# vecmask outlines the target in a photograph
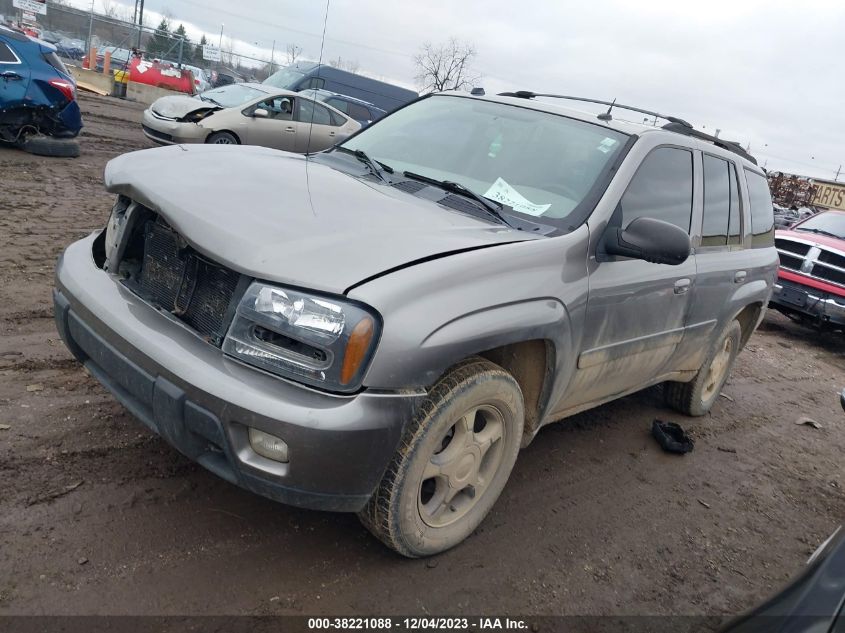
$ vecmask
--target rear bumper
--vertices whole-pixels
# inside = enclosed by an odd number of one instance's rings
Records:
[[[775,284],[769,306],[783,313],[797,315],[812,319],[822,326],[827,325],[839,327],[845,327],[845,297],[832,295],[808,286],[801,285],[779,277]]]
[[[184,326],[147,305],[93,263],[92,236],[69,246],[58,262],[54,295],[56,326],[69,349],[128,410],[185,455],[229,482],[284,503],[314,509],[355,512],[363,507],[378,484],[399,441],[404,423],[412,417],[420,395],[363,393],[352,396],[334,396],[275,378],[225,357],[219,349],[202,340]],[[254,427],[282,438],[289,445],[289,463],[279,463],[257,455],[248,444],[248,427]]]

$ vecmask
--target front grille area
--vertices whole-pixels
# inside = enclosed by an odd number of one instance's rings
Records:
[[[810,245],[801,242],[797,242],[783,238],[776,238],[775,241],[776,248],[780,251],[787,251],[798,255],[802,257],[806,255],[810,248]]]
[[[812,278],[842,286],[845,286],[845,254],[830,250],[820,245],[814,245],[785,238],[777,238],[776,243],[781,267],[790,270],[806,275]]]
[[[781,267],[786,268],[791,270],[800,271],[802,265],[804,261],[802,257],[792,255],[788,255],[783,253],[779,253],[780,263]]]
[[[146,223],[143,233],[143,253],[140,270],[136,280],[125,282],[128,287],[153,304],[171,313],[196,331],[210,342],[219,346],[229,325],[236,291],[241,275],[209,260],[198,253],[181,239],[178,234],[160,220],[151,220]]]

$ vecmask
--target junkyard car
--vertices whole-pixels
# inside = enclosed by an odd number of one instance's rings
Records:
[[[259,145],[299,153],[323,150],[348,137],[360,129],[361,125],[335,109],[292,92],[260,84],[240,83],[212,89],[194,97],[182,96],[168,96],[158,99],[144,112],[142,130],[147,137],[161,144],[194,143]]]
[[[355,512],[377,537],[405,556],[425,556],[455,546],[477,527],[502,492],[521,447],[528,446],[543,425],[660,382],[671,405],[690,415],[704,415],[717,399],[737,354],[761,320],[777,270],[771,199],[764,174],[741,149],[715,138],[709,143],[678,119],[662,128],[622,122],[520,95],[476,97],[462,92],[430,95],[387,116],[330,151],[306,157],[257,147],[183,146],[131,152],[108,163],[105,187],[118,196],[106,228],[68,247],[58,265],[54,301],[58,330],[76,357],[139,418],[189,457],[230,482],[285,503],[317,509]]]
[[[76,97],[76,84],[66,67],[57,56],[53,45],[32,38],[20,32],[0,26],[0,142],[19,145],[35,153],[64,156],[77,156],[80,149],[75,142],[57,140],[73,138],[78,135],[82,127],[82,120]]]
[[[775,240],[780,259],[780,269],[771,301],[771,307],[816,327],[845,329],[845,212],[831,210],[822,212],[794,225],[790,229],[777,231]]]

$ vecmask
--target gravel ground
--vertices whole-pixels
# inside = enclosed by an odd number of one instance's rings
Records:
[[[491,515],[461,547],[429,560],[411,561],[399,558],[370,537],[353,516],[313,512],[282,506],[231,486],[182,457],[134,419],[73,361],[54,330],[50,296],[54,262],[64,246],[104,224],[113,199],[101,189],[104,162],[121,153],[150,146],[140,132],[141,107],[114,99],[81,96],[86,125],[79,159],[48,159],[0,148],[0,425],[0,610],[0,614],[668,614],[734,614],[755,604],[783,584],[845,516],[845,416],[838,407],[837,390],[845,385],[845,340],[819,335],[772,313],[750,341],[711,416],[687,419],[662,407],[660,389],[648,390],[547,428],[519,458],[511,480]],[[662,453],[648,433],[654,417],[681,422],[696,437],[696,450],[683,458]],[[794,424],[801,415],[815,419],[823,428]]]

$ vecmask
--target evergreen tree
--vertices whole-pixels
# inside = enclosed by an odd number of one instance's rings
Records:
[[[202,65],[203,57],[203,46],[209,43],[204,33],[199,43],[195,48],[194,53],[193,59],[198,62]]]
[[[178,27],[173,32],[174,39],[173,43],[175,47],[171,56],[171,59],[178,60],[179,50],[178,38],[184,39],[182,46],[182,64],[194,64],[193,54],[194,50],[188,37],[184,25],[180,23]]]
[[[147,55],[151,58],[161,58],[167,56],[168,52],[173,44],[173,41],[170,36],[170,27],[168,19],[165,16],[161,21],[154,34],[149,41],[147,45]]]

